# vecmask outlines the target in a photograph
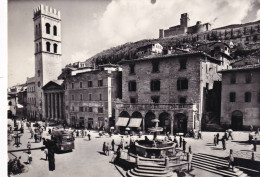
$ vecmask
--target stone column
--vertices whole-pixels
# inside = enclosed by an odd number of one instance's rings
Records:
[[[171,113],[171,118],[172,116],[171,123],[171,135],[173,135],[173,130],[174,132],[173,128],[174,130],[174,113]]]
[[[44,101],[45,113],[45,117],[43,118],[47,119],[48,115],[48,106],[47,97],[47,93],[45,93],[44,96]]]
[[[58,118],[58,93],[53,94],[55,95],[55,119],[57,122]]]
[[[48,118],[50,121],[51,117],[51,95],[49,92],[47,98],[48,96]]]
[[[62,113],[62,103],[63,105],[62,100],[62,95],[63,94],[59,93],[59,112],[60,120],[63,120]]]
[[[54,100],[54,93],[52,93],[51,96],[51,100],[52,114],[52,119],[53,121],[55,117],[55,113]]]

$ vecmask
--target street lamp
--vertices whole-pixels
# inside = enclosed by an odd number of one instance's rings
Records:
[[[15,141],[14,145],[16,145],[16,147],[21,147],[19,145],[23,143],[20,143],[20,138],[22,135],[21,136],[18,132],[16,133],[14,139],[15,137]]]

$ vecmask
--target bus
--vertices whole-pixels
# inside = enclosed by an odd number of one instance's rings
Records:
[[[58,151],[72,151],[74,148],[74,138],[72,132],[61,130],[53,130],[52,133],[52,140],[56,143],[56,147]]]

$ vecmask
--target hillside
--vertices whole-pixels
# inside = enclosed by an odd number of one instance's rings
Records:
[[[239,25],[231,25],[205,32],[191,35],[182,35],[171,37],[166,38],[150,39],[146,39],[131,43],[126,43],[103,51],[86,60],[87,65],[93,65],[94,63],[97,65],[103,64],[110,63],[116,64],[123,59],[129,60],[137,58],[136,54],[137,48],[149,44],[158,42],[166,49],[170,47],[177,48],[189,47],[193,50],[196,50],[197,46],[203,43],[206,43],[214,41],[221,41],[233,45],[232,52],[232,58],[237,59],[250,55],[256,51],[260,50],[260,21],[253,22]]]

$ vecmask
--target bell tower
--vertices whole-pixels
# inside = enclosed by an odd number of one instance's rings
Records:
[[[34,9],[34,15],[33,19],[34,23],[34,33],[35,55],[35,81],[36,111],[36,119],[39,120],[46,117],[43,115],[44,111],[44,98],[42,88],[46,83],[52,80],[57,80],[57,77],[60,75],[62,67],[61,66],[61,18],[60,11],[44,5],[40,5],[38,8]]]

